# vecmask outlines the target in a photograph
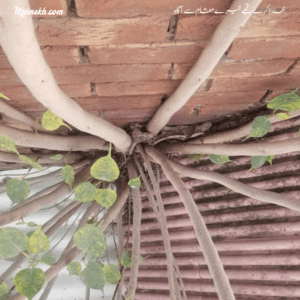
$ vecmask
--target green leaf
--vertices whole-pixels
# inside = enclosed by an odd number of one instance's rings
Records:
[[[261,167],[266,161],[266,156],[253,156],[251,160],[251,169],[255,169]]]
[[[5,284],[7,283],[2,283],[0,286],[0,299],[4,299],[4,297],[9,291],[9,289],[7,285]]]
[[[26,234],[28,237],[29,239],[35,231],[30,231]]]
[[[39,226],[39,225],[33,222],[29,222],[28,221],[27,226],[32,227],[34,227]]]
[[[24,155],[20,155],[19,158],[22,161],[30,165],[34,168],[39,169],[37,170],[42,170],[43,168],[37,161]]]
[[[19,153],[17,149],[16,150],[15,142],[11,138],[4,135],[0,135],[0,148],[1,148],[7,151],[12,152],[13,152],[19,155]]]
[[[88,263],[86,268],[85,268],[81,274],[81,277],[84,283],[85,284],[89,287],[93,289],[99,289],[103,291],[103,290],[105,283],[105,276],[103,270],[102,264],[98,262],[92,261]]]
[[[97,189],[94,185],[89,182],[84,182],[77,186],[75,190],[75,200],[79,201],[80,202],[90,202],[94,200],[97,193]]]
[[[98,189],[96,193],[95,200],[101,205],[106,208],[108,208],[113,205],[117,198],[117,195],[115,191],[110,189]]]
[[[284,120],[288,119],[291,117],[286,113],[279,113],[277,114],[276,114],[279,119]]]
[[[123,265],[125,267],[131,267],[132,252],[130,251],[126,251],[124,252],[123,253],[121,259],[121,265]],[[141,255],[139,259],[140,261],[141,263],[143,259],[143,258]]]
[[[43,114],[42,121],[42,127],[47,130],[52,131],[56,130],[57,129],[62,125],[67,127],[71,130],[72,130],[68,125],[64,123],[62,119],[54,114],[49,110],[48,110]]]
[[[111,182],[116,180],[119,176],[120,172],[117,164],[113,158],[111,158],[111,143],[110,145],[110,149],[108,155],[99,159],[92,165],[90,173],[92,177],[100,180],[104,180],[108,182]]]
[[[204,157],[205,157],[205,154],[190,154],[189,156],[188,154],[188,159],[196,161],[198,164],[200,160]]]
[[[10,179],[6,184],[6,192],[8,196],[12,202],[21,202],[27,198],[29,196],[30,192],[30,184],[25,180],[20,180],[17,178],[12,178],[14,179]]]
[[[11,100],[9,98],[2,93],[0,93],[0,97],[1,97],[7,100]]]
[[[72,262],[68,264],[67,269],[69,271],[69,275],[80,275],[82,271],[82,267],[80,263],[78,262]]]
[[[117,266],[116,265],[108,264],[103,267],[103,271],[107,282],[111,284],[115,284],[121,279],[121,275]]]
[[[55,263],[56,261],[56,259],[54,255],[50,253],[49,253],[45,255],[41,258],[41,260],[42,262],[47,264],[51,264],[50,265]]]
[[[85,225],[85,226],[74,233],[73,240],[75,246],[82,250],[83,250],[84,256],[87,252],[92,258],[100,257],[103,255],[106,249],[106,239],[104,234],[103,233],[102,228],[98,227],[95,227],[91,225]]]
[[[42,232],[41,226],[39,226],[39,228],[33,233],[29,239],[29,242],[28,251],[33,254],[37,254],[44,251],[48,250],[50,245],[48,237]]]
[[[61,160],[63,156],[60,154],[56,154],[58,155],[55,155],[51,157],[50,158],[56,161]]]
[[[252,123],[251,128],[250,134],[247,137],[247,138],[252,137],[261,137],[268,133],[271,127],[271,123],[269,119],[268,118],[264,116],[259,116],[261,117],[256,117]]]
[[[128,185],[132,188],[136,189],[140,189],[141,185],[140,177],[139,177],[129,180]]]
[[[67,165],[62,168],[62,177],[65,181],[70,187],[72,190],[72,184],[74,180],[74,172],[73,168],[69,165]]]
[[[300,96],[294,91],[292,92],[277,96],[268,103],[267,107],[271,109],[289,111],[295,111],[299,109],[300,107]]]
[[[10,227],[5,227],[0,229],[0,256],[4,258],[10,258],[14,257],[20,253],[21,251],[25,251],[27,249],[29,242],[28,238],[23,232],[16,228]]]
[[[210,154],[212,155],[209,155],[211,161],[216,164],[223,164],[231,161],[228,156],[224,155],[216,155]]]
[[[34,268],[32,269],[24,269],[18,272],[15,277],[14,280],[15,285],[18,292],[22,295],[26,297],[30,300],[40,291],[44,284],[46,277],[44,271],[38,268]]]
[[[274,155],[268,155],[270,156],[266,156],[266,160],[270,163],[271,166],[272,164],[272,160],[274,159]]]

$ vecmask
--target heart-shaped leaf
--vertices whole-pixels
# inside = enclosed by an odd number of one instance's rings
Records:
[[[89,182],[84,182],[77,186],[75,190],[75,200],[79,201],[80,202],[90,202],[94,200],[97,193],[97,189],[94,185]]]
[[[267,117],[263,116],[259,116],[261,117],[256,117],[252,123],[251,128],[250,134],[246,137],[248,138],[253,137],[261,137],[268,133],[271,128],[271,124],[270,120]]]
[[[271,100],[267,105],[268,108],[271,109],[289,111],[295,111],[299,109],[300,107],[300,96],[296,93],[296,89],[295,91],[281,95],[278,96]]]
[[[69,165],[67,165],[62,168],[62,177],[65,181],[70,187],[72,190],[72,184],[74,180],[74,172],[73,168]]]
[[[50,253],[49,253],[45,255],[41,258],[41,260],[42,262],[47,264],[50,265],[55,263],[56,261],[56,259],[54,255]]]
[[[41,170],[43,169],[42,165],[41,165],[35,160],[24,155],[20,155],[19,158],[22,161],[30,165],[34,168],[39,169],[37,170]]]
[[[93,289],[99,289],[103,291],[103,290],[105,283],[105,276],[103,270],[102,264],[98,262],[94,261],[92,261],[88,263],[86,268],[85,268],[81,274],[81,277],[84,283],[89,287]]]
[[[100,189],[98,190],[97,191],[97,195],[96,193],[95,199],[99,204],[106,208],[108,208],[113,205],[117,198],[117,195],[115,191],[110,189]]]
[[[290,117],[288,114],[284,113],[279,113],[275,115],[279,118],[279,119],[284,120],[291,118]]]
[[[82,271],[82,267],[80,263],[78,262],[72,262],[68,264],[67,269],[69,271],[69,275],[80,275]]]
[[[48,237],[42,232],[41,226],[39,226],[39,228],[30,236],[29,241],[28,251],[33,254],[37,254],[48,250],[50,245]]]
[[[62,125],[68,127],[71,131],[72,129],[66,124],[65,124],[61,118],[57,116],[49,110],[48,110],[43,114],[42,121],[42,127],[47,130],[52,131],[56,130],[57,129]]]
[[[75,232],[73,239],[75,246],[82,250],[84,254],[88,253],[92,258],[101,257],[104,253],[106,249],[106,239],[101,228],[99,226],[95,227],[91,225],[87,225]]]
[[[10,258],[14,257],[20,253],[21,251],[25,251],[28,247],[29,243],[29,239],[28,238],[23,232],[16,228],[10,227],[5,227],[0,229],[0,256],[4,258]]]
[[[228,156],[224,155],[214,155],[212,154],[209,156],[211,161],[216,164],[224,164],[231,161]]]
[[[29,222],[28,221],[27,226],[32,227],[34,227],[39,226],[39,225],[33,222]]]
[[[17,178],[12,178],[14,179],[10,179],[6,184],[6,192],[11,201],[15,203],[21,202],[27,198],[29,196],[30,192],[30,184],[25,180],[20,180]]]
[[[51,157],[50,158],[56,161],[61,160],[63,156],[60,154],[56,154],[58,155],[55,155]]]
[[[19,155],[19,153],[17,149],[16,148],[15,143],[11,138],[4,135],[0,135],[0,147],[5,150],[11,152],[13,152]]]
[[[108,264],[103,267],[103,271],[107,282],[111,284],[115,284],[121,279],[121,275],[117,266],[116,265]]]
[[[136,177],[138,178],[131,179],[128,183],[128,185],[132,188],[136,189],[140,189],[141,185],[140,177]]]
[[[40,291],[44,284],[46,277],[44,271],[38,268],[34,268],[32,269],[24,269],[18,272],[15,277],[14,280],[15,285],[18,292],[22,295],[26,297],[30,300]]]

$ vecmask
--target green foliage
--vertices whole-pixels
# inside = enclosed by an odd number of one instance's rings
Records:
[[[117,195],[115,191],[110,189],[98,189],[96,192],[95,199],[99,204],[108,209],[109,207],[113,205],[117,198]]]
[[[65,181],[70,187],[72,190],[72,184],[74,181],[74,172],[73,168],[69,165],[65,165],[67,166],[62,167],[61,173],[62,171],[62,177]]]
[[[43,114],[42,121],[42,127],[47,130],[52,131],[56,130],[57,129],[61,126],[65,126],[71,130],[72,130],[68,125],[63,122],[61,118],[52,113],[52,112],[48,110]]]
[[[111,156],[111,143],[108,155],[97,160],[92,166],[90,172],[91,176],[96,179],[103,180],[110,182],[115,181],[119,176],[120,172],[117,164],[113,158]]]
[[[289,119],[291,117],[286,113],[279,113],[275,115],[280,119],[283,120]]]
[[[121,257],[121,265],[125,267],[131,267],[132,257],[132,252],[130,251],[127,251],[123,252],[123,253]],[[139,261],[141,262],[143,261],[143,257],[141,255]]]
[[[115,284],[121,279],[121,275],[117,266],[116,265],[108,264],[103,267],[103,271],[107,282],[111,284]]]
[[[216,155],[210,154],[212,155],[209,155],[211,161],[216,164],[224,164],[231,161],[228,156],[224,155]]]
[[[132,188],[136,189],[140,189],[141,185],[140,177],[136,177],[138,178],[131,179],[128,183],[128,185]]]
[[[68,264],[67,269],[69,272],[70,277],[72,275],[80,275],[82,271],[82,267],[80,263],[78,262],[72,262]]]
[[[268,104],[267,107],[271,109],[289,111],[295,111],[299,109],[300,109],[300,97],[296,92],[296,90],[286,94],[280,95],[271,100]]]
[[[50,253],[49,253],[45,255],[41,258],[41,260],[42,262],[50,265],[55,263],[56,261],[56,259],[54,255]]]
[[[14,257],[19,254],[20,254],[21,251],[25,251],[28,247],[29,243],[29,239],[28,238],[23,232],[16,228],[10,227],[5,227],[0,229],[0,256],[4,258],[10,258]]]
[[[26,234],[29,239],[35,231],[31,230],[33,231],[30,231]]]
[[[272,161],[274,157],[275,156],[272,155],[268,156],[253,156],[251,160],[251,168],[250,170],[258,168],[262,166],[267,160],[272,166]]]
[[[1,97],[7,100],[11,100],[9,98],[2,93],[0,93],[0,97]]]
[[[75,232],[73,239],[75,246],[82,250],[83,250],[84,256],[87,252],[92,258],[100,257],[103,255],[106,249],[106,239],[101,227],[100,226],[96,227],[89,225],[87,225]]]
[[[22,161],[30,165],[34,168],[39,169],[37,170],[42,170],[43,168],[37,161],[24,155],[20,155],[19,158]]]
[[[39,226],[39,225],[33,222],[29,222],[28,221],[27,226],[32,227],[34,227]]]
[[[7,283],[2,283],[0,286],[0,300],[4,299],[4,297],[9,291],[9,289],[7,285],[5,284]]]
[[[15,277],[14,280],[15,285],[18,292],[22,295],[26,297],[30,300],[40,291],[44,284],[46,277],[44,271],[38,268],[33,268],[31,269],[24,269],[18,272]]]
[[[60,154],[56,154],[58,155],[55,155],[51,157],[50,158],[56,161],[61,160],[63,156]]]
[[[12,178],[14,179],[10,179],[6,184],[6,192],[11,201],[15,203],[21,202],[27,198],[29,196],[30,192],[30,184],[25,180],[20,180],[17,178]]]
[[[4,135],[0,135],[0,148],[1,148],[9,152],[13,152],[19,155],[19,153],[17,149],[16,148],[15,143],[11,138]]]
[[[198,164],[200,160],[204,157],[205,157],[205,154],[190,154],[189,156],[188,154],[188,159],[196,161]]]
[[[94,200],[97,193],[97,189],[94,185],[89,182],[84,182],[77,186],[75,190],[75,200],[79,201],[80,202],[90,202]]]
[[[252,123],[250,134],[246,137],[248,138],[253,137],[258,138],[256,137],[261,137],[268,133],[271,127],[271,123],[269,119],[268,118],[264,116],[259,116],[261,117],[256,117]]]
[[[88,263],[86,268],[85,268],[81,274],[81,277],[84,283],[84,284],[93,289],[99,289],[103,291],[103,290],[105,283],[105,276],[103,270],[103,265],[98,262],[92,261]]]
[[[50,245],[48,237],[42,232],[41,226],[39,226],[39,228],[30,236],[29,241],[28,251],[33,254],[37,254],[48,250]]]

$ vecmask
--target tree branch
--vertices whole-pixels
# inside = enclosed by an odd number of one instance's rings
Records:
[[[18,146],[39,148],[52,150],[65,151],[85,151],[94,149],[103,150],[107,150],[109,146],[105,146],[105,141],[94,136],[61,136],[53,135],[45,133],[37,133],[18,129],[4,125],[0,125],[0,135],[6,135],[14,140],[15,144]]]
[[[215,247],[201,215],[190,193],[178,175],[174,171],[166,159],[166,157],[154,148],[147,146],[145,149],[147,154],[151,156],[161,165],[164,172],[167,177],[179,194],[185,206],[195,230],[196,235],[209,269],[212,277],[220,300],[234,300],[235,298],[228,279]]]
[[[147,125],[147,130],[153,134],[157,135],[162,128],[166,125],[174,114],[184,106],[197,90],[205,81],[209,76],[240,31],[242,27],[246,24],[252,14],[251,13],[245,14],[239,13],[227,14],[217,28],[208,44],[195,64],[188,74],[170,98],[168,99],[161,105]],[[249,12],[254,12],[261,2],[261,0],[252,0],[249,4]],[[244,8],[245,2],[244,0],[235,0],[229,9],[237,9],[239,5]]]
[[[41,52],[36,36],[31,15],[25,15],[22,18],[15,13],[15,7],[26,10],[31,10],[27,0],[3,0],[0,4],[0,16],[2,25],[0,28],[0,43],[2,48],[7,56],[10,63],[21,80],[36,99],[55,114],[81,131],[86,132],[104,139],[112,143],[121,151],[125,152],[129,149],[131,142],[131,138],[123,129],[119,128],[100,118],[83,110],[78,104],[61,91],[56,82]]]
[[[272,155],[295,152],[300,150],[300,138],[294,138],[275,142],[262,142],[258,143],[236,144],[191,144],[177,143],[172,145],[164,146],[159,149],[164,152],[178,152],[186,154],[214,154],[218,155],[239,156],[259,156]]]

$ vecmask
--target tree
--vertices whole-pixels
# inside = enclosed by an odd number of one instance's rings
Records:
[[[39,169],[59,163],[64,165],[61,170],[37,179],[11,179],[2,187],[15,205],[13,209],[0,215],[0,255],[5,258],[17,257],[10,268],[1,275],[1,296],[16,300],[26,297],[30,299],[47,283],[44,300],[54,284],[54,279],[62,268],[67,267],[71,274],[81,274],[83,280],[89,288],[103,289],[104,282],[117,283],[120,291],[123,283],[120,279],[123,268],[131,266],[130,277],[125,298],[134,299],[137,282],[140,253],[141,198],[139,190],[141,177],[161,229],[168,265],[168,279],[171,299],[187,299],[180,273],[173,255],[158,180],[153,169],[153,163],[159,164],[166,176],[180,196],[189,214],[220,300],[231,300],[235,297],[210,235],[190,193],[179,176],[184,176],[216,182],[255,199],[276,204],[300,211],[299,205],[289,197],[251,187],[217,173],[201,171],[184,166],[166,157],[163,153],[179,152],[190,154],[209,154],[214,163],[227,163],[230,156],[244,155],[252,157],[252,168],[257,168],[267,161],[271,163],[273,154],[294,152],[299,146],[299,138],[289,140],[288,144],[281,142],[254,144],[228,145],[223,143],[241,138],[261,137],[269,131],[271,124],[286,118],[299,116],[300,98],[296,90],[286,95],[279,96],[269,103],[268,108],[283,111],[276,115],[257,117],[252,123],[226,133],[209,135],[182,143],[160,145],[158,135],[174,113],[182,107],[209,76],[240,30],[252,15],[228,14],[219,25],[211,40],[191,71],[172,96],[160,107],[146,126],[147,132],[133,124],[131,136],[126,131],[88,113],[59,89],[42,55],[34,33],[32,20],[29,15],[19,18],[14,12],[16,6],[28,10],[29,6],[26,0],[5,0],[0,3],[0,43],[16,73],[38,101],[48,108],[40,123],[12,107],[5,101],[1,102],[1,112],[12,118],[17,119],[32,128],[35,132],[28,132],[2,125],[0,127],[0,146],[5,151],[0,153],[2,161],[28,164],[33,168]],[[105,237],[103,233],[111,222],[122,214],[122,208],[130,194],[133,202],[133,238],[131,250],[123,252],[120,271],[113,265],[104,265],[96,261],[89,261],[82,273],[80,264],[72,261],[82,254],[94,258],[102,256],[105,246]],[[91,203],[79,223],[78,229],[57,262],[50,256],[37,258],[33,256],[50,248],[48,238],[78,210],[82,203]],[[71,190],[75,190],[75,199],[50,220],[27,236],[17,229],[5,226],[23,219],[35,211],[55,203],[60,198],[67,195]],[[30,183],[47,180],[51,176],[61,176],[65,181],[28,198]],[[10,294],[4,281],[13,274],[24,259],[30,260],[31,268],[19,271],[14,280],[18,293]],[[17,148],[21,146],[52,150],[57,154],[45,154],[25,155]],[[48,131],[56,130],[62,125],[88,134],[83,135],[61,136],[58,131],[50,135]],[[103,218],[95,223],[92,219],[99,214],[100,205],[108,209]],[[115,182],[118,191],[97,187],[106,182]],[[248,11],[255,11],[262,0],[252,0]],[[40,261],[50,265],[46,273],[35,266]],[[243,4],[243,0],[234,0],[231,10]],[[94,150],[92,158],[88,150]],[[27,278],[34,278],[29,283]]]

